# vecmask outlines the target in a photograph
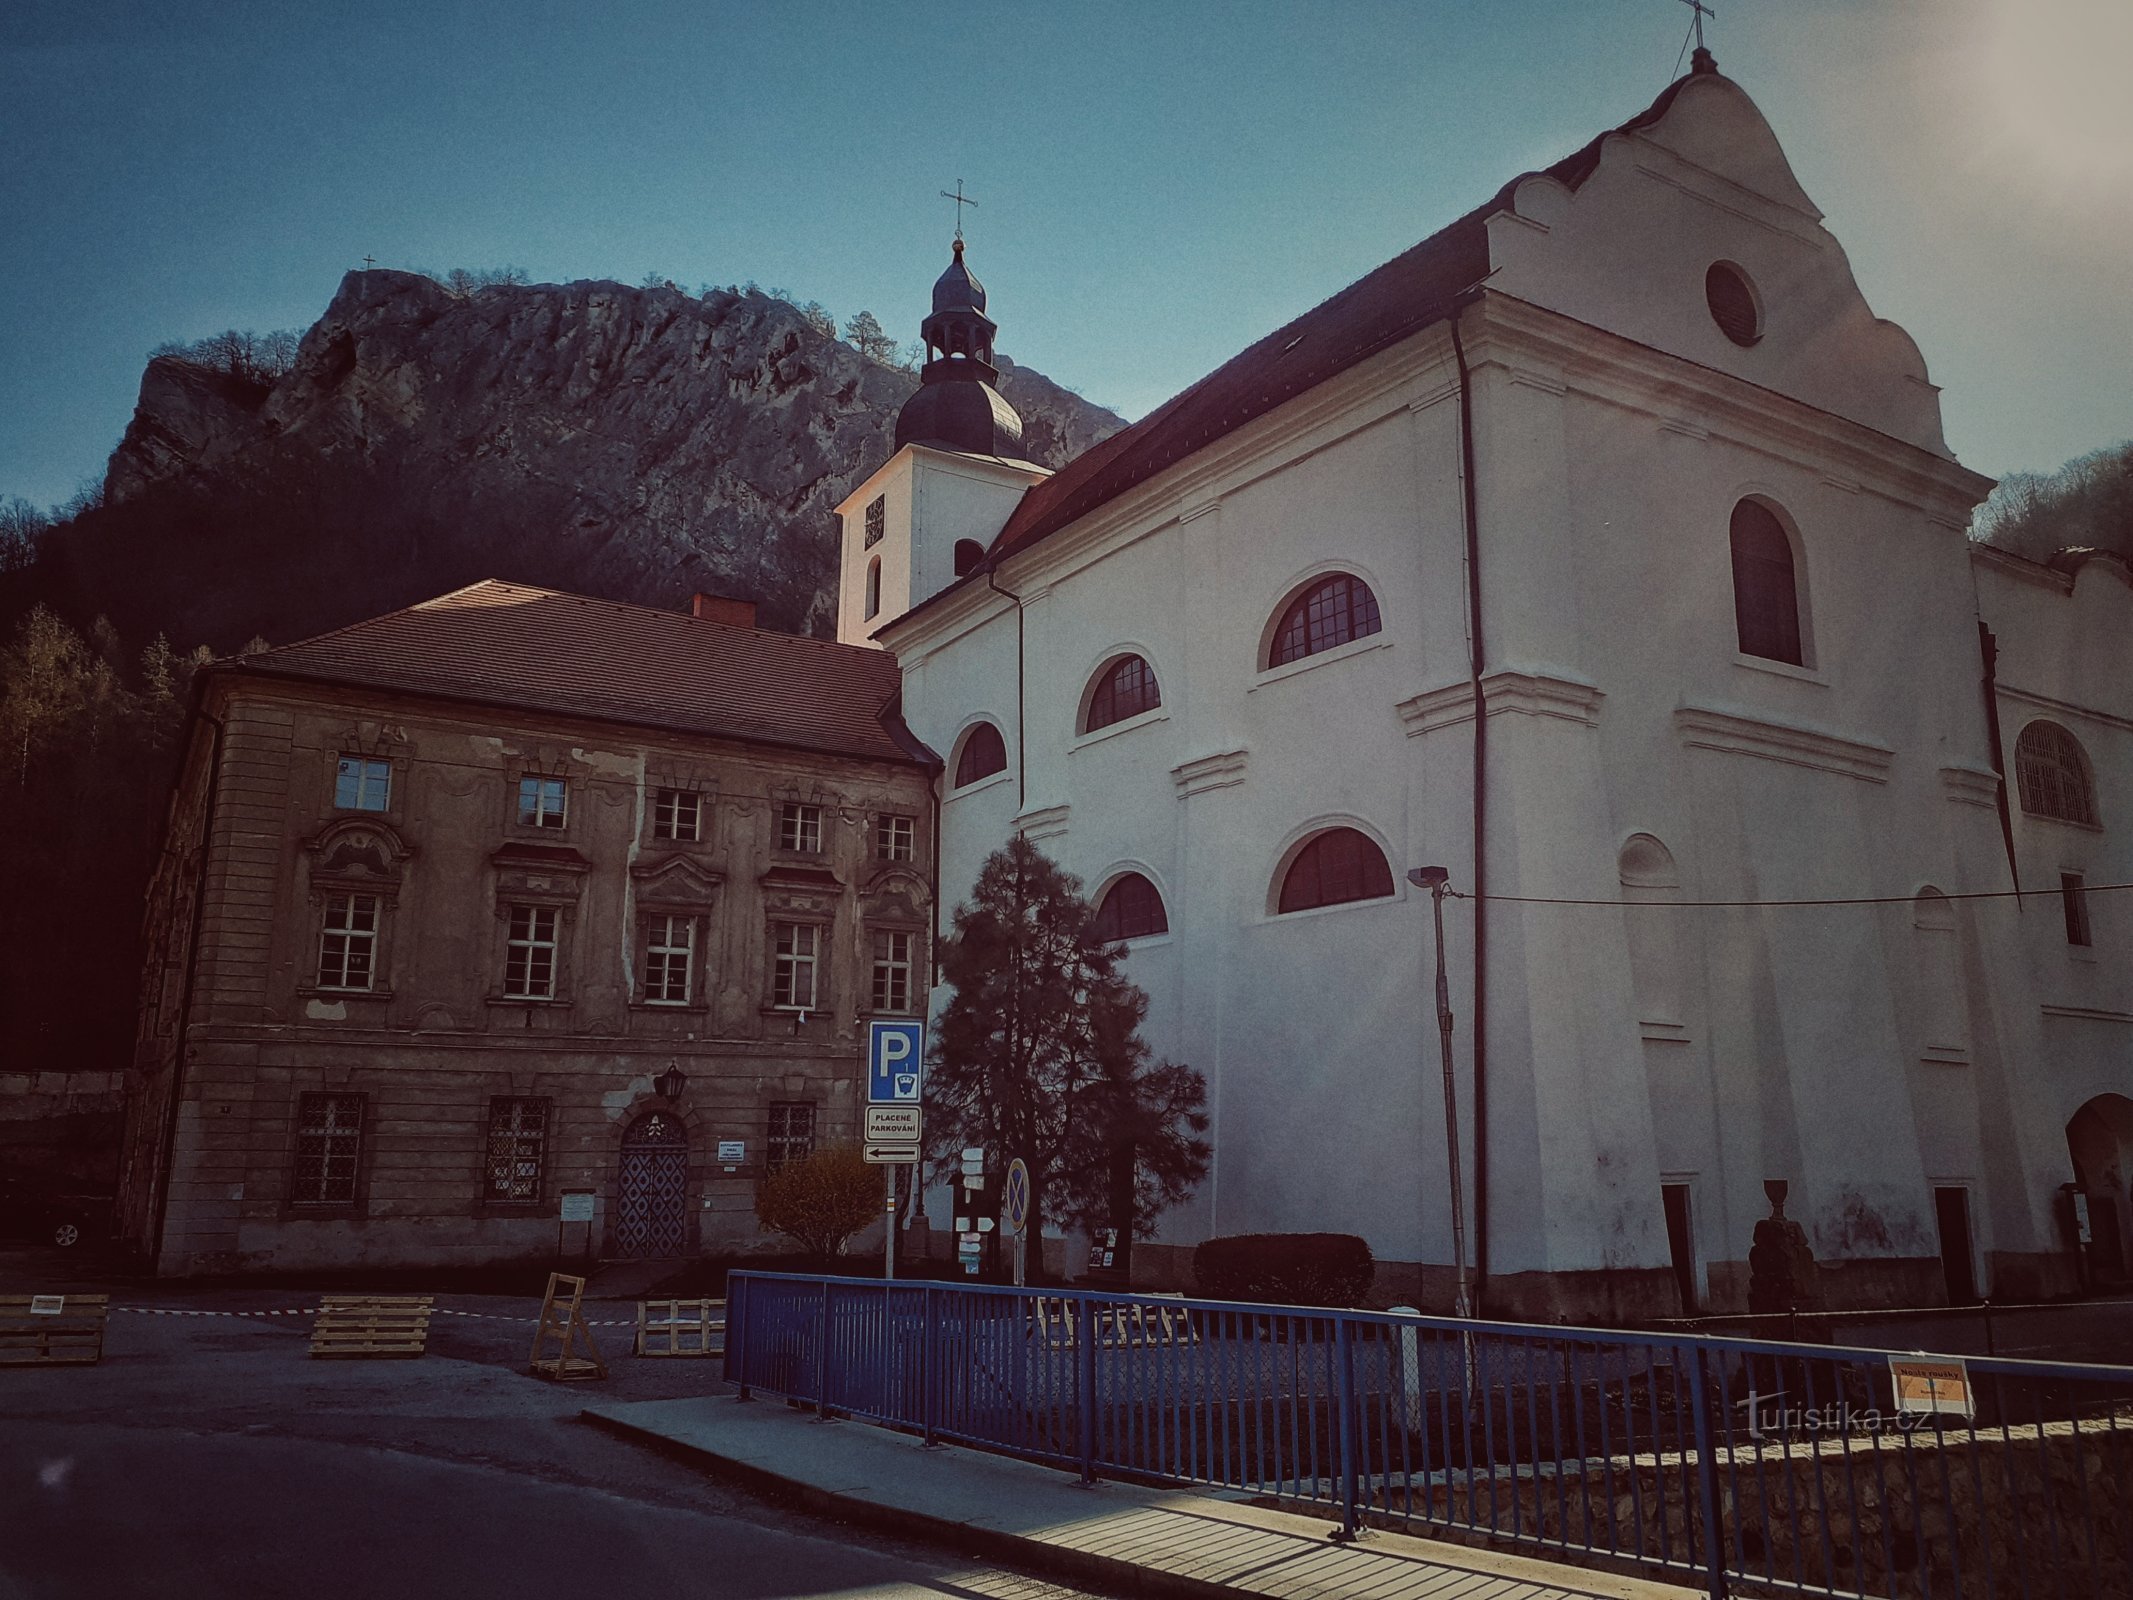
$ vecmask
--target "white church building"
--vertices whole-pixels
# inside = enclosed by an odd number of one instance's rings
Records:
[[[956,251],[923,329],[930,357],[889,459],[844,504],[839,636],[896,654],[907,722],[941,757],[941,906],[963,901],[985,856],[1019,830],[1080,877],[1151,1001],[1148,1043],[1207,1075],[1214,1156],[1209,1178],[1135,1255],[1141,1282],[1186,1283],[1196,1240],[1262,1230],[1360,1233],[1380,1258],[1380,1293],[1448,1306],[1453,1260],[1429,896],[1406,873],[1443,866],[1469,1253],[1490,1315],[1618,1317],[1745,1309],[1751,1236],[1776,1182],[1815,1250],[1830,1307],[2040,1297],[2123,1276],[2133,1241],[2133,898],[2086,889],[2133,878],[2133,576],[2118,559],[2074,551],[2044,566],[1971,542],[1971,512],[1992,487],[1943,442],[1937,391],[1910,336],[1873,313],[1758,108],[1704,53],[1646,112],[1490,200],[1265,339],[1055,475],[1020,458],[1020,422],[996,390],[985,294]]]

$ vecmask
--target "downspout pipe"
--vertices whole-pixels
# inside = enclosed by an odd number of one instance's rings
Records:
[[[998,584],[992,568],[988,565],[985,571],[986,582],[994,592],[1015,603],[1017,620],[1016,725],[1017,808],[1018,816],[1026,807],[1026,744],[1024,724],[1024,684],[1025,670],[1024,612],[1022,598]]]
[[[1981,616],[1978,623],[1982,670],[1981,682],[1993,770],[2000,778],[1996,799],[1997,813],[2010,872],[2011,887],[2019,891],[2020,882],[2003,750],[2003,736],[1997,697],[1997,639],[1990,627]]]
[[[1473,698],[1472,779],[1473,1037],[1472,1089],[1474,1221],[1476,1259],[1472,1314],[1484,1316],[1490,1267],[1487,1059],[1488,884],[1486,847],[1488,726],[1483,687],[1485,656],[1471,375],[1461,332],[1464,305],[1448,319],[1458,376],[1462,494],[1469,611],[1470,686]]]
[[[160,1268],[167,1222],[168,1200],[174,1169],[176,1136],[185,1083],[191,1025],[204,926],[226,727],[222,720],[207,711],[204,681],[193,714],[212,728],[206,792],[202,812],[199,859],[177,1023],[168,1103],[157,1164],[157,1179],[149,1267],[152,1273]]]

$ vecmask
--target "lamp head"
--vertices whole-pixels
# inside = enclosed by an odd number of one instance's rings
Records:
[[[1406,879],[1415,886],[1434,892],[1448,885],[1450,875],[1447,868],[1440,866],[1426,866],[1407,870]]]

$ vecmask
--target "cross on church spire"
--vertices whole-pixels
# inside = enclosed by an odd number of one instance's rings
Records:
[[[963,180],[959,178],[955,192],[944,190],[940,191],[941,197],[951,199],[957,207],[956,216],[955,239],[960,242],[963,238],[962,221],[962,208],[966,206],[975,206],[977,202],[963,194]]]
[[[1692,74],[1716,73],[1715,59],[1706,47],[1703,24],[1706,16],[1716,18],[1715,9],[1699,0],[1680,0],[1692,8],[1692,25],[1689,39],[1685,39],[1683,48],[1686,53],[1692,38],[1695,50],[1690,58]]]
[[[1705,16],[1715,17],[1716,13],[1714,9],[1698,0],[1681,0],[1681,3],[1690,5],[1694,14],[1692,26],[1695,46],[1699,51],[1705,48],[1705,40],[1703,30],[1703,20]]]

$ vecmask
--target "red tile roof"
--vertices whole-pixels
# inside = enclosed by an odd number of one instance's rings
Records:
[[[1514,178],[1485,203],[1258,342],[1130,427],[1084,453],[1028,491],[995,541],[980,572],[1058,530],[1232,431],[1447,316],[1466,293],[1480,285],[1490,271],[1485,219],[1509,207],[1513,189],[1531,173]],[[1575,190],[1596,169],[1605,132],[1545,172]],[[1658,120],[1688,78],[1673,82],[1648,108],[1613,132],[1630,132]]]
[[[900,680],[894,657],[882,651],[727,624],[673,612],[489,579],[429,601],[231,663],[227,670],[348,684],[534,711],[559,712],[668,731],[771,744],[909,765],[931,765],[931,754],[904,728],[897,710]]]

